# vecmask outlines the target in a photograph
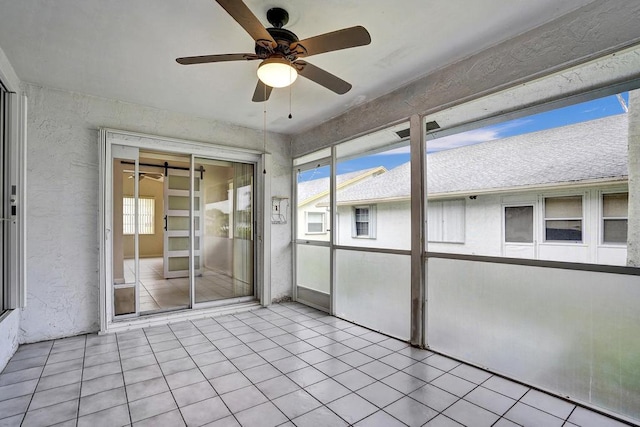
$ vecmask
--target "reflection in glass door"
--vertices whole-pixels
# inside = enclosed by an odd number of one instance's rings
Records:
[[[194,197],[193,212],[204,212],[201,257],[196,259],[195,265],[198,270],[195,277],[195,302],[200,303],[224,299],[250,296],[254,295],[254,169],[254,165],[224,161],[195,158],[194,183],[200,178],[201,197]]]

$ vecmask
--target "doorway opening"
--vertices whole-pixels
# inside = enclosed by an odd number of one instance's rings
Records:
[[[109,283],[111,287],[108,318],[115,320],[194,308],[203,308],[226,303],[256,300],[256,273],[255,268],[256,186],[255,173],[258,157],[254,155],[255,161],[239,161],[211,158],[190,153],[154,150],[131,146],[112,144],[110,148],[110,214],[106,218],[111,224]]]

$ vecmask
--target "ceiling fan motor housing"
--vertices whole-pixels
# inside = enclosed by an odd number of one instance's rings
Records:
[[[262,58],[267,58],[275,54],[279,55],[291,61],[295,60],[297,57],[296,52],[290,50],[290,45],[295,42],[299,41],[298,37],[292,32],[283,28],[277,28],[273,27],[266,29],[276,42],[277,44],[276,49],[270,50],[256,43],[255,50],[256,55]]]

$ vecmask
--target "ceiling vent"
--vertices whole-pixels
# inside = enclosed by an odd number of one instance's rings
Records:
[[[431,121],[426,123],[426,132],[429,132],[435,130],[440,129],[440,127],[436,121]],[[404,139],[409,137],[410,135],[410,130],[411,129],[407,128],[396,132],[399,138]]]

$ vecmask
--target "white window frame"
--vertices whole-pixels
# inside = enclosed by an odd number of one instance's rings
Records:
[[[561,195],[542,195],[542,240],[544,243],[559,244],[568,244],[572,245],[581,244],[585,244],[585,200],[588,195],[584,194],[565,194]],[[581,217],[575,217],[549,218],[547,216],[547,199],[568,198],[573,198],[575,197],[580,197],[581,201]],[[547,239],[547,221],[575,221],[579,220],[581,223],[581,240],[551,240]]]
[[[318,211],[306,211],[305,214],[305,234],[312,235],[318,235],[327,233],[326,224],[327,224],[326,220],[327,214],[326,212]],[[322,219],[321,224],[322,222],[322,231],[309,231],[309,225],[313,223],[313,224],[317,224],[319,222],[315,221],[311,222],[309,217],[313,215],[320,215]]]
[[[628,191],[613,191],[609,192],[604,192],[600,194],[600,211],[599,209],[600,217],[600,244],[607,246],[627,246],[628,238],[624,242],[607,242],[604,240],[605,222],[608,220],[626,220],[628,226],[628,204],[627,207],[627,216],[623,217],[606,217],[604,214],[604,200],[605,196],[611,195],[622,194],[627,194],[628,198]]]
[[[352,229],[352,237],[358,239],[376,239],[376,232],[377,224],[376,215],[376,205],[357,205],[352,207],[351,223]],[[368,209],[368,233],[360,235],[358,233],[357,227],[356,214],[358,209]]]
[[[448,200],[438,200],[428,201],[427,206],[427,218],[429,218],[429,210],[436,209],[441,209],[441,223],[439,227],[439,236],[436,236],[432,228],[435,224],[431,224],[430,230],[427,234],[429,243],[441,243],[464,244],[466,239],[466,199],[450,199]],[[461,203],[462,212],[461,213],[462,217],[461,230],[457,230],[462,234],[462,240],[446,240],[444,231],[447,224],[446,217],[444,214],[445,204],[449,204],[452,202],[456,202]]]
[[[138,215],[138,223],[139,235],[155,235],[155,198],[151,196],[139,196]],[[123,218],[123,235],[135,235],[135,228],[131,229],[127,229],[126,225],[128,222]],[[133,196],[124,195],[123,198],[123,207],[126,206],[126,199],[135,200]],[[151,216],[151,219],[150,223],[144,223],[145,216]],[[123,217],[129,215],[123,211]],[[151,213],[147,213],[147,208],[150,208]],[[148,227],[144,225],[150,225]],[[148,204],[148,206],[144,205]]]
[[[20,93],[17,83],[12,85],[10,81],[4,80],[0,82],[5,90],[4,95],[7,110],[3,112],[5,121],[1,130],[5,135],[0,135],[4,140],[4,153],[0,163],[4,163],[1,168],[4,175],[2,198],[0,202],[4,204],[4,213],[0,225],[3,229],[3,248],[0,252],[1,262],[5,267],[0,273],[4,276],[0,286],[4,286],[0,295],[0,321],[5,318],[3,311],[26,307],[27,288],[26,247],[27,237],[26,214],[27,210],[26,199],[26,164],[27,158],[26,143],[27,99],[25,94]],[[0,68],[0,78],[4,77]]]

